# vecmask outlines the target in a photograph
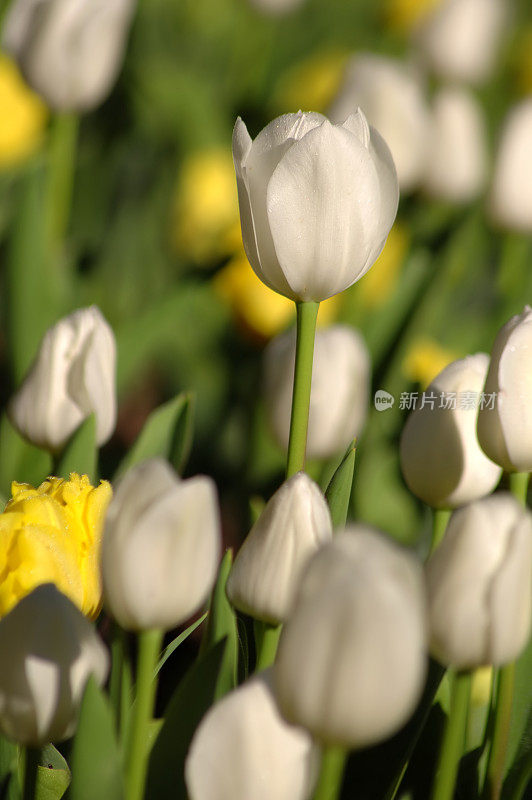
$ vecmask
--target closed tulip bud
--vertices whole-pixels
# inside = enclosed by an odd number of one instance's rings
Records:
[[[272,692],[270,670],[257,674],[219,701],[207,712],[193,738],[185,765],[185,779],[190,800],[292,800],[309,800],[316,779],[318,751],[307,732],[286,723],[279,712]]]
[[[309,558],[321,546],[332,539],[332,523],[327,503],[318,486],[303,472],[299,472],[284,483],[271,498],[237,555],[227,583],[227,595],[234,606],[245,613],[274,625],[281,623],[287,618],[301,573]]]
[[[432,127],[427,154],[423,179],[423,186],[428,194],[436,198],[459,203],[472,201],[482,190],[486,181],[488,160],[487,151],[487,134],[485,121],[481,107],[475,97],[467,90],[457,87],[447,87],[439,90],[433,99],[432,118]]]
[[[487,664],[502,665],[515,659],[526,645],[530,633],[532,590],[532,516],[510,494],[498,493],[457,510],[451,518],[442,541],[426,564],[432,651],[437,659],[458,669],[467,669]]]
[[[361,107],[368,120],[383,136],[392,154],[401,191],[407,191],[415,187],[421,177],[429,135],[429,115],[421,82],[416,72],[407,65],[397,60],[367,53],[354,56],[347,67],[342,85],[329,110],[329,116],[336,121],[344,120],[357,106]]]
[[[494,67],[500,41],[505,27],[506,13],[505,4],[500,0],[444,0],[437,4],[433,12],[425,17],[417,33],[416,41],[428,66],[439,76],[447,80],[477,84],[488,78]]]
[[[494,400],[485,404],[478,414],[478,436],[481,447],[490,458],[509,472],[532,472],[532,308],[526,305],[522,313],[513,317],[501,328],[494,342],[484,390],[485,396]]]
[[[283,115],[275,119],[252,141],[242,120],[237,120],[233,135],[233,152],[237,181],[243,241],[250,264],[261,280],[272,289],[296,301],[321,301],[344,290],[364,275],[380,254],[395,217],[398,203],[398,189],[396,173],[388,147],[378,132],[369,126],[363,113],[358,110],[342,124],[333,125],[322,115],[314,112]]]
[[[69,111],[87,111],[97,106],[106,98],[114,83],[122,63],[129,26],[137,0],[15,0],[6,18],[3,41],[4,48],[17,60],[27,81],[54,109]]]
[[[310,458],[326,458],[344,450],[352,439],[361,432],[366,416],[369,396],[370,370],[369,353],[360,335],[348,326],[338,325],[317,332],[315,341],[306,455]],[[292,330],[273,339],[265,351],[264,362],[265,401],[270,425],[277,440],[286,449],[288,445],[295,355],[295,336]]]
[[[213,586],[216,576],[221,546],[220,522],[215,485],[210,478],[202,476],[181,480],[163,459],[152,459],[132,468],[118,485],[107,515],[102,547],[102,570],[104,601],[109,612],[127,630],[170,629],[182,623],[202,606]]]
[[[0,730],[2,734],[24,745],[37,747],[52,741],[60,741],[72,735],[76,726],[79,708],[87,680],[92,675],[101,686],[108,673],[108,659],[107,652],[92,626],[72,603],[51,584],[44,584],[22,599],[9,614],[0,621],[0,651],[8,656],[0,660]]]
[[[55,451],[59,450],[78,427],[91,413],[95,413],[97,442],[99,446],[109,439],[116,425],[116,345],[113,332],[96,306],[78,310],[61,320],[47,331],[42,341],[36,358],[23,383],[11,400],[8,411],[12,423],[22,435],[34,444]]]
[[[301,581],[291,616],[283,628],[274,669],[274,687],[281,711],[288,721],[303,726],[321,741],[355,747],[370,745],[391,735],[403,725],[413,711],[422,691],[426,669],[425,641],[426,635],[424,587],[422,569],[416,558],[374,531],[362,526],[351,526],[318,552],[308,564]]]
[[[422,403],[409,417],[403,430],[400,446],[401,467],[405,481],[415,495],[434,508],[453,508],[480,498],[492,492],[501,478],[501,469],[486,457],[479,444],[476,435],[479,395],[483,388],[488,368],[489,358],[485,353],[480,353],[454,362],[445,368],[429,386],[423,396]],[[471,398],[469,403],[463,401],[464,396]]]
[[[532,135],[532,98],[528,98],[517,105],[510,111],[504,123],[496,155],[493,181],[490,196],[490,214],[495,222],[508,229],[526,232],[532,231],[532,153],[530,147]]]

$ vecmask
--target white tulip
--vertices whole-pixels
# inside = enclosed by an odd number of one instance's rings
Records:
[[[59,592],[53,584],[43,584],[27,595],[0,622],[0,651],[5,655],[0,661],[0,730],[2,734],[22,744],[37,747],[51,741],[59,741],[72,735],[76,727],[79,708],[87,680],[91,674],[101,686],[108,673],[108,655],[94,628],[68,598]]]
[[[85,111],[94,108],[104,100],[112,88],[122,63],[130,22],[136,6],[136,0],[15,0],[6,18],[2,45],[17,61],[25,77],[34,90],[41,94],[53,109],[70,111]]]
[[[204,717],[193,738],[185,764],[185,779],[190,800],[296,800],[309,800],[317,775],[318,750],[306,731],[289,725],[282,719],[272,693],[270,670],[257,674],[215,704]]]
[[[522,313],[511,318],[500,330],[494,342],[484,391],[485,395],[493,398],[493,404],[488,402],[479,414],[478,425],[478,436],[481,447],[490,458],[509,472],[532,472],[532,308],[526,305]]]
[[[426,668],[426,634],[424,586],[422,569],[416,558],[379,534],[362,526],[352,526],[318,551],[304,573],[290,618],[284,626],[274,667],[274,687],[281,711],[288,721],[306,727],[318,740],[354,747],[370,745],[393,734],[405,723],[417,704],[423,687]]]
[[[494,67],[501,38],[504,31],[507,12],[503,0],[445,0],[437,4],[433,12],[425,18],[415,38],[428,65],[441,77],[449,80],[477,84],[488,78]]]
[[[284,621],[288,615],[301,573],[311,555],[332,538],[332,523],[327,503],[318,486],[303,472],[299,472],[283,484],[270,499],[260,517],[251,530],[237,555],[227,583],[227,594],[232,604],[241,611],[275,626]]]
[[[451,363],[431,383],[424,394],[422,403],[409,417],[403,430],[400,446],[401,469],[407,485],[415,495],[434,508],[454,508],[492,493],[501,478],[501,468],[488,459],[480,447],[477,439],[476,430],[480,397],[488,371],[489,359],[483,352]]]
[[[532,516],[509,494],[500,493],[473,503],[453,513],[441,543],[429,559],[426,570],[429,601],[432,652],[437,659],[458,669],[467,669],[487,664],[501,665],[515,659],[527,643],[530,632],[532,591]]]
[[[102,575],[105,606],[124,629],[141,630],[156,628],[167,630],[182,623],[202,606],[215,583],[221,547],[220,522],[215,484],[210,478],[202,476],[181,480],[164,459],[152,459],[132,468],[118,484],[107,513],[102,546]]]
[[[344,450],[352,439],[361,432],[367,413],[370,385],[370,357],[362,338],[356,331],[346,325],[336,325],[324,330],[318,330],[315,340],[306,455],[310,458],[327,458]],[[288,445],[291,410],[295,352],[295,331],[289,331],[274,338],[265,350],[264,361],[264,381],[266,409],[272,430],[279,443],[286,449]]]
[[[532,152],[530,146],[532,135],[532,96],[512,108],[504,123],[496,155],[494,175],[490,196],[490,213],[494,221],[504,227],[525,232],[532,232]]]
[[[302,5],[306,0],[249,0],[250,4],[265,14],[278,15],[286,14]]]
[[[259,278],[272,289],[296,301],[320,301],[344,290],[364,275],[379,255],[395,218],[398,202],[398,189],[396,173],[388,147],[378,132],[369,126],[363,113],[358,110],[341,125],[333,125],[322,115],[314,112],[289,114],[276,118],[252,141],[242,120],[237,120],[233,135],[233,152],[237,181],[243,241],[249,261]]]
[[[432,115],[432,127],[428,140],[428,146],[422,185],[431,196],[453,202],[468,202],[480,194],[486,181],[488,160],[486,124],[481,106],[472,93],[459,87],[447,87],[439,90],[433,98]]]
[[[85,418],[94,412],[96,419],[96,436],[98,445],[105,443],[111,435],[116,424],[116,345],[113,332],[96,306],[78,310],[61,320],[47,331],[42,341],[36,358],[21,386],[11,400],[8,411],[11,422],[30,442],[54,451],[60,449]]]
[[[338,94],[328,111],[332,121],[342,121],[360,105],[369,123],[375,127],[384,138],[391,152],[395,165],[401,191],[407,191],[415,187],[421,177],[429,135],[429,114],[421,82],[417,73],[409,66],[398,60],[366,53],[352,57],[348,65]]]

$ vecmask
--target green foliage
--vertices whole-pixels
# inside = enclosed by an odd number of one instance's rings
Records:
[[[231,570],[233,558],[231,550],[227,550],[221,563],[216,583],[211,596],[207,624],[202,642],[201,652],[205,652],[220,642],[224,642],[225,646],[223,658],[218,675],[215,691],[215,699],[218,699],[236,686],[238,669],[238,637],[236,615],[226,595],[226,584]]]
[[[356,453],[356,439],[349,446],[340,464],[333,475],[329,483],[325,493],[326,498],[329,505],[333,525],[333,529],[344,526],[347,518],[353,482]]]
[[[72,435],[58,458],[55,468],[55,474],[59,477],[68,478],[71,472],[88,475],[91,482],[94,486],[98,479],[97,459],[98,453],[96,442],[96,417],[92,413],[78,428]]]

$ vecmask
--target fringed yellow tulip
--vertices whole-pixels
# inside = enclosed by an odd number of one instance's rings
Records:
[[[0,105],[2,112],[0,119],[0,168],[10,167],[25,159],[37,149],[43,137],[48,114],[46,107],[40,98],[30,90],[22,78],[14,62],[5,56],[0,54]]]

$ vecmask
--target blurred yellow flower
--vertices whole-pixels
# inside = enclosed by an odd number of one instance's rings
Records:
[[[414,382],[418,382],[425,389],[441,370],[460,356],[455,353],[444,348],[436,342],[428,338],[421,338],[414,342],[407,353],[402,365],[403,372],[407,378]]]
[[[0,53],[0,168],[12,166],[32,154],[38,147],[42,140],[48,116],[48,110],[38,95],[32,92],[23,80],[14,62]]]
[[[357,296],[362,304],[369,308],[375,308],[383,304],[393,293],[397,284],[401,268],[403,264],[408,250],[410,239],[409,233],[406,227],[396,222],[389,233],[384,249],[372,267],[360,281],[357,286]]]
[[[273,112],[277,114],[281,113],[292,112],[298,109],[325,112],[339,88],[348,56],[347,52],[336,51],[315,54],[291,68],[280,80],[275,91],[273,99]]]
[[[472,677],[470,702],[473,707],[481,707],[486,705],[490,702],[493,674],[493,670],[492,666],[488,665],[473,670]]]
[[[405,32],[413,30],[442,0],[386,0],[384,14],[386,21],[391,28]]]
[[[239,215],[235,176],[231,152],[230,148],[214,148],[190,154],[183,162],[175,193],[172,211],[172,242],[177,252],[199,264],[207,264],[232,252],[235,238],[234,231],[238,229],[238,245],[240,241]]]
[[[112,495],[111,485],[103,480],[97,488],[91,485],[88,476],[71,473],[69,480],[51,477],[36,488],[28,484],[12,482],[12,496],[0,518],[0,617],[9,612],[18,601],[39,585],[51,581],[88,616],[95,617],[101,606],[101,594],[99,556],[105,514]]]

